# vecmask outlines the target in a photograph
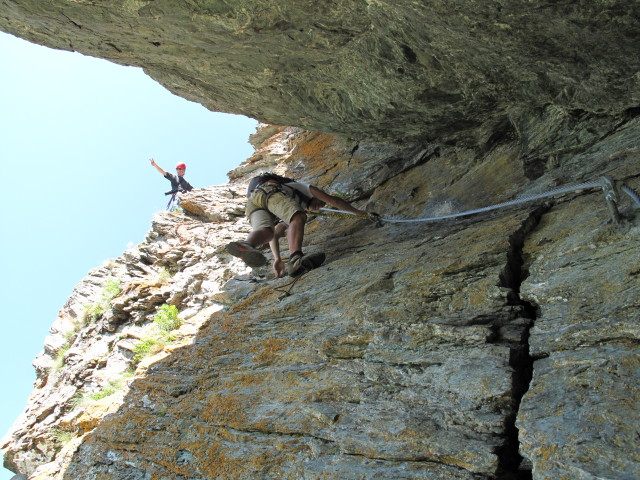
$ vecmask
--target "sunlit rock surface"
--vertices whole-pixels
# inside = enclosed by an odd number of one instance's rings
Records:
[[[479,215],[437,222],[391,223],[391,219],[418,219],[467,211],[570,184],[598,181],[604,175],[639,190],[640,4],[634,0],[557,2],[487,1],[261,1],[0,1],[0,29],[32,41],[140,67],[174,93],[218,111],[245,114],[264,122],[250,139],[257,152],[229,174],[230,183],[197,190],[181,197],[183,212],[158,212],[144,243],[88,273],[63,306],[34,364],[38,380],[24,413],[3,440],[5,466],[31,479],[503,479],[640,479],[639,453],[638,276],[640,265],[638,206],[621,192],[616,204],[622,221],[614,222],[603,193],[594,187]],[[385,218],[380,227],[365,219],[314,217],[306,228],[305,251],[327,253],[326,264],[291,285],[291,278],[275,280],[268,266],[252,270],[225,252],[225,244],[250,232],[243,213],[247,180],[266,170],[311,182]],[[177,307],[182,325],[162,335],[154,319],[164,304]]]
[[[312,218],[307,227],[306,252],[325,251],[327,263],[290,286],[291,278],[275,280],[268,266],[251,270],[225,252],[225,243],[245,237],[249,227],[243,216],[246,179],[264,168],[308,180],[387,218],[416,218],[476,208],[508,199],[519,193],[544,191],[565,181],[569,172],[559,167],[532,183],[523,174],[516,147],[505,144],[478,158],[469,150],[443,147],[438,150],[349,142],[339,137],[292,128],[262,126],[253,138],[256,153],[231,174],[231,184],[196,190],[181,197],[185,213],[157,213],[146,242],[87,275],[61,311],[36,365],[39,377],[27,410],[4,443],[6,465],[35,479],[124,478],[311,478],[477,479],[514,478],[634,478],[640,465],[634,440],[638,426],[638,362],[634,347],[638,340],[638,220],[631,200],[620,197],[620,210],[626,220],[619,227],[613,224],[602,192],[592,189],[488,214],[432,223],[395,224],[327,217]],[[634,121],[582,155],[593,171],[610,174],[637,188],[638,180],[623,148],[631,150],[638,126]],[[176,305],[184,321],[173,341],[139,362],[133,360],[135,348],[151,331],[156,308],[164,303]],[[77,327],[110,278],[120,280],[120,290],[104,313]],[[114,391],[103,398],[94,398],[111,385]]]

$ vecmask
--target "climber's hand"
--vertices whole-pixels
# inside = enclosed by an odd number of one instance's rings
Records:
[[[280,276],[285,276],[286,272],[285,262],[281,259],[278,260],[276,260],[273,264],[273,268],[275,275],[276,279],[282,277]]]
[[[382,220],[379,214],[378,214],[374,212],[367,212],[367,214],[369,217],[369,219],[379,227],[382,226]]]

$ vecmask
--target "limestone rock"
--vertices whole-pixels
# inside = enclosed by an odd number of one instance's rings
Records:
[[[613,225],[602,193],[591,189],[491,213],[432,223],[390,223],[389,219],[418,218],[438,212],[461,211],[503,201],[520,193],[540,192],[566,182],[586,180],[605,172],[638,188],[636,164],[629,160],[640,126],[633,120],[531,182],[517,143],[499,143],[482,156],[456,146],[352,142],[324,133],[263,125],[255,138],[257,154],[231,173],[231,184],[200,189],[180,197],[185,212],[156,214],[145,242],[92,272],[76,288],[53,325],[47,349],[36,360],[39,378],[27,409],[4,441],[5,465],[34,479],[145,478],[396,478],[401,479],[586,478],[634,478],[640,465],[635,445],[639,377],[634,346],[638,338],[637,273],[640,267],[637,210],[628,198],[620,201],[624,224]],[[317,216],[306,227],[306,252],[326,251],[327,262],[290,285],[290,279],[274,280],[268,266],[252,270],[224,250],[227,242],[243,238],[249,230],[241,208],[248,178],[262,168],[316,183],[364,208],[379,211],[386,220],[381,228],[369,221]],[[183,324],[144,359],[133,358],[154,333],[154,317],[162,304],[176,305]],[[102,312],[86,318],[86,306],[100,301],[112,279],[119,279],[119,290]],[[52,348],[65,334],[69,345]]]
[[[536,472],[543,478],[632,478],[640,475],[640,455],[636,449],[629,450],[626,455],[621,455],[620,445],[632,445],[640,424],[638,416],[631,413],[640,400],[639,362],[636,350],[640,339],[638,286],[637,277],[640,268],[639,229],[637,224],[617,230],[605,219],[594,216],[575,216],[573,209],[589,202],[585,197],[545,215],[543,228],[531,235],[525,246],[529,275],[522,289],[523,296],[539,306],[540,315],[531,331],[530,351],[536,358],[532,387],[523,400],[518,422],[523,434],[522,452],[533,460]]]
[[[2,442],[6,467],[32,479],[383,479],[624,479],[640,477],[637,443],[640,372],[637,359],[640,263],[638,206],[625,196],[617,200],[622,222],[614,223],[601,191],[591,187],[485,214],[435,222],[393,223],[463,212],[607,175],[638,190],[640,4],[636,0],[586,1],[366,1],[147,1],[0,1],[0,29],[38,43],[141,67],[169,90],[212,110],[246,114],[263,122],[251,138],[256,153],[229,174],[230,182],[180,195],[182,212],[156,214],[144,243],[87,274],[63,306],[34,364],[38,377],[26,410]],[[289,279],[274,280],[268,266],[252,270],[226,252],[226,243],[245,238],[250,229],[243,215],[247,180],[266,170],[312,183],[384,218],[381,227],[367,220],[308,215],[305,251],[327,253],[326,264],[291,284]],[[158,314],[178,311],[175,329],[161,330]]]
[[[107,59],[120,64],[139,66],[171,91],[215,111],[240,113],[267,123],[338,133],[344,137],[394,140],[447,138],[468,144],[479,144],[522,131],[531,111],[551,104],[572,115],[617,114],[637,107],[640,94],[638,75],[640,8],[635,0],[560,3],[549,0],[532,2],[483,0],[479,1],[447,0],[382,2],[345,0],[323,2],[258,0],[189,2],[153,1],[61,1],[19,0],[0,3],[0,29],[37,43]],[[471,132],[478,127],[489,134],[483,138]]]

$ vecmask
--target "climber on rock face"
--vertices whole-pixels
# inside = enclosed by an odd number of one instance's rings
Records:
[[[171,182],[171,190],[164,195],[172,195],[172,196],[167,206],[167,209],[175,199],[177,194],[178,193],[187,192],[193,190],[193,188],[190,184],[184,177],[186,166],[183,162],[176,165],[176,175],[167,172],[157,165],[154,159],[152,157],[150,160],[151,165],[157,169],[163,176]]]
[[[302,250],[305,223],[308,219],[305,210],[318,210],[326,204],[359,215],[371,215],[364,211],[357,209],[344,200],[331,195],[312,185],[269,173],[251,179],[248,190],[248,200],[245,213],[251,223],[252,231],[245,241],[232,242],[227,245],[227,252],[242,259],[248,266],[257,267],[264,265],[268,261],[258,248],[269,242],[274,258],[273,268],[277,279],[286,273],[295,278],[313,268],[320,266],[325,258],[324,254],[305,255]],[[280,256],[279,239],[286,234],[288,242],[290,257],[286,267]],[[277,218],[281,219],[279,223],[275,223]]]

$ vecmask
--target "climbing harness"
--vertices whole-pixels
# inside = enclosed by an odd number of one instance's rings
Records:
[[[286,184],[282,184],[272,180],[268,180],[261,184],[249,192],[249,197],[253,203],[261,209],[268,210],[267,206],[270,198],[275,194],[280,193],[293,199],[305,208],[310,203],[311,199],[298,190]]]
[[[272,173],[266,173],[252,178],[248,186],[247,193],[247,198],[250,198],[254,190],[261,186],[270,181],[274,181],[275,183],[282,184],[293,182],[295,182],[295,180]]]
[[[166,208],[168,209],[166,210],[170,210],[172,205],[176,198],[177,192],[168,192],[166,195],[170,194],[172,193],[172,194]]]
[[[165,192],[165,196],[171,196],[167,205],[167,210],[171,210],[172,204],[177,201],[177,206],[181,205],[180,204],[178,196],[177,198],[178,193],[186,193],[194,189],[184,177],[170,174],[166,174],[170,176],[168,178],[165,174],[165,178],[169,179],[171,183],[172,188],[169,192]],[[186,168],[185,163],[178,163],[175,168]]]
[[[267,210],[268,201],[274,194],[279,193],[284,193],[281,185],[277,183],[273,182],[267,182],[254,189],[251,193],[252,202],[262,210]]]
[[[617,207],[619,200],[619,191],[626,193],[636,204],[640,209],[640,195],[634,190],[626,185],[622,185],[605,176],[598,181],[593,181],[570,185],[538,194],[527,195],[519,197],[513,200],[492,205],[472,210],[442,216],[413,219],[399,219],[379,217],[379,221],[383,223],[402,223],[431,222],[468,216],[526,203],[567,193],[593,188],[602,188],[613,219],[615,223],[619,223],[620,217]],[[321,208],[317,214],[331,216],[335,215],[354,218],[368,218],[360,215],[356,215],[346,211]]]

